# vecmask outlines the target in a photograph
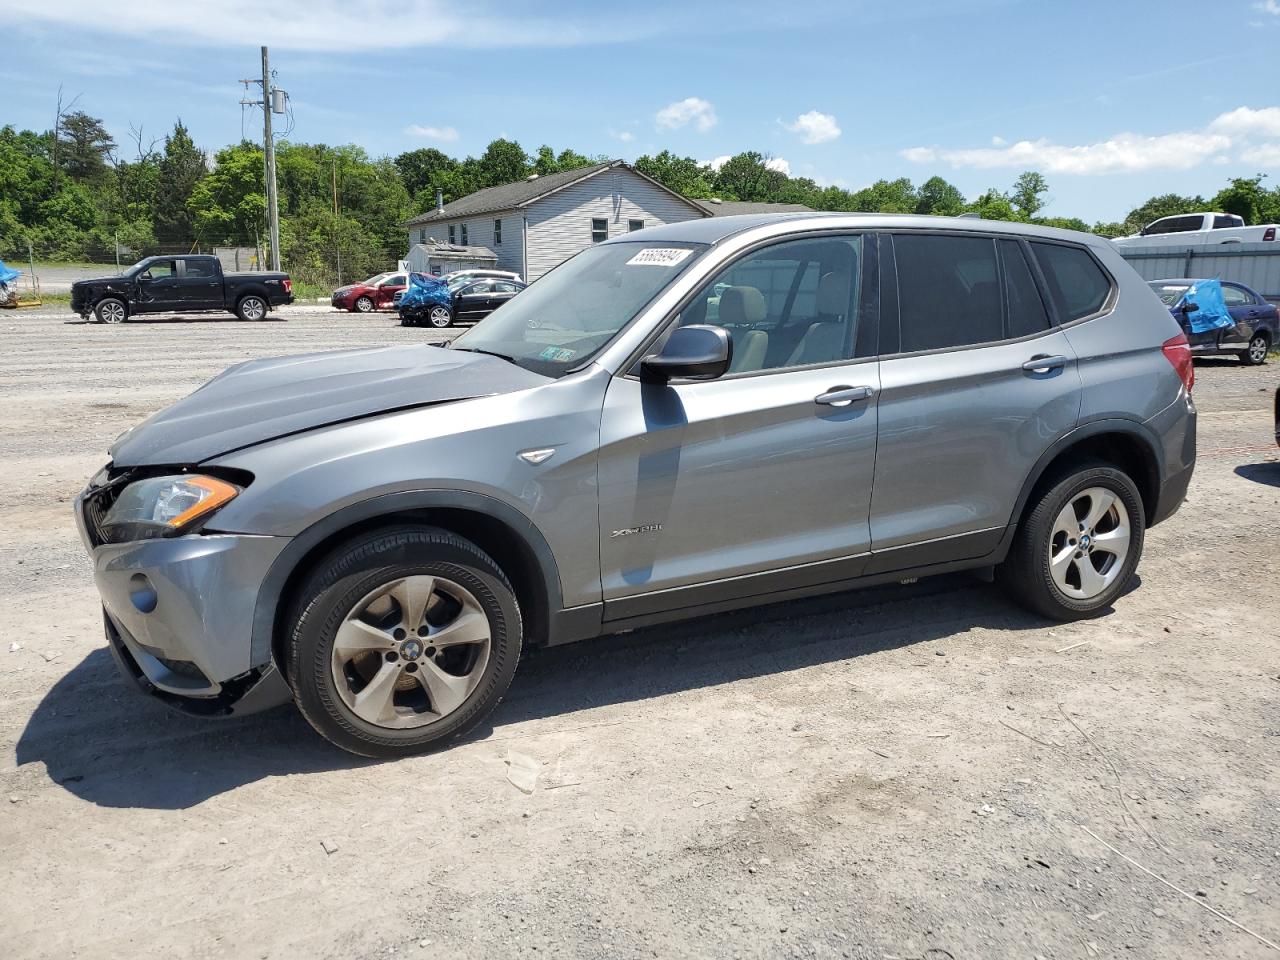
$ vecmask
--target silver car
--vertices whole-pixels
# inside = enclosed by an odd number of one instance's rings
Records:
[[[990,570],[1025,607],[1052,619],[1086,618],[1108,608],[1131,584],[1146,530],[1178,509],[1196,459],[1193,373],[1187,341],[1167,310],[1106,240],[1020,224],[903,216],[801,214],[716,218],[653,228],[588,247],[447,347],[423,345],[346,351],[240,363],[121,437],[75,506],[103,600],[107,641],[123,673],[147,692],[188,712],[213,716],[251,712],[292,700],[319,732],[349,752],[398,756],[455,740],[491,712],[510,684],[523,649],[774,601],[965,569]]]

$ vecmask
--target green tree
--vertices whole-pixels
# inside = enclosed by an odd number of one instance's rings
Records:
[[[59,145],[58,162],[61,169],[73,180],[90,181],[100,178],[106,172],[107,160],[116,147],[116,143],[106,130],[101,121],[82,111],[75,111],[62,116],[58,134]]]
[[[933,176],[922,184],[918,192],[916,213],[946,216],[955,216],[964,211],[965,199],[960,190],[940,176]]]
[[[975,213],[982,219],[1012,221],[1020,219],[1010,199],[1006,194],[994,188],[990,188],[971,203],[966,206],[966,212]]]
[[[713,175],[709,169],[690,157],[678,157],[665,149],[655,157],[641,156],[634,162],[635,169],[671,190],[689,198],[704,199],[715,196],[711,181]]]
[[[920,202],[919,197],[911,181],[907,178],[899,178],[892,181],[880,179],[870,186],[852,194],[849,201],[851,205],[848,209],[861,212],[910,213],[917,211]]]
[[[1262,182],[1267,175],[1260,173],[1250,178],[1232,178],[1228,186],[1219,191],[1209,204],[1213,209],[1240,216],[1249,224],[1268,223],[1273,222],[1280,213],[1280,198],[1275,191],[1269,191],[1263,187]]]
[[[495,186],[525,179],[531,171],[529,161],[522,147],[514,141],[499,138],[492,141],[478,161],[479,174],[483,187]]]
[[[1044,176],[1035,171],[1024,171],[1015,181],[1010,199],[1020,218],[1030,222],[1045,205],[1048,184]]]
[[[780,191],[787,178],[784,173],[768,168],[765,156],[752,150],[734,156],[724,163],[714,175],[714,185],[717,192],[723,199],[757,202],[770,202]]]
[[[423,191],[434,193],[435,188],[442,185],[442,175],[456,171],[459,162],[436,148],[421,148],[401,154],[395,158],[394,164],[405,187],[410,196],[416,196]],[[450,202],[458,197],[446,195],[445,201]]]
[[[158,165],[158,174],[154,194],[154,232],[158,240],[171,243],[188,241],[195,236],[195,227],[189,203],[197,185],[208,172],[205,156],[196,146],[182,121],[178,118],[172,131],[165,139],[164,151]]]
[[[197,183],[188,204],[197,237],[203,244],[256,244],[265,232],[266,203],[264,187],[264,165],[262,149],[251,142],[245,141],[237,145],[225,148],[217,153],[212,171]]]
[[[1155,220],[1168,216],[1187,213],[1192,213],[1205,210],[1207,203],[1202,196],[1186,196],[1174,194],[1154,196],[1138,207],[1131,210],[1122,222],[1124,234],[1134,234]]]

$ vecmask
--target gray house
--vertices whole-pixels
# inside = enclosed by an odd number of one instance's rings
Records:
[[[531,282],[590,244],[649,226],[682,221],[712,215],[707,208],[672,191],[617,159],[585,167],[484,189],[407,220],[410,269],[443,274],[463,263],[515,271]]]

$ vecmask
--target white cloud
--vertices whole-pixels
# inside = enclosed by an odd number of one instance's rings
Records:
[[[634,142],[635,136],[631,131],[615,131],[611,129],[608,132],[611,137],[625,143]]]
[[[1240,157],[1242,161],[1267,166],[1280,166],[1280,142],[1276,143],[1267,143],[1254,146],[1242,151]]]
[[[278,0],[265,4],[249,0],[216,0],[211,4],[176,4],[168,0],[56,0],[0,0],[0,11],[10,21],[60,25],[79,30],[91,29],[128,38],[154,35],[158,24],[163,24],[166,43],[241,49],[249,63],[255,55],[227,24],[251,24],[253,36],[268,41],[273,50],[358,51],[428,47],[497,48],[506,47],[560,47],[634,39],[659,33],[661,25],[635,18],[593,15],[573,18],[558,14],[520,16],[490,2],[457,5],[438,0]]]
[[[1236,137],[1280,137],[1280,107],[1269,107],[1258,109],[1243,106],[1219,115],[1209,125],[1210,130]],[[1272,0],[1279,4],[1280,0]]]
[[[720,155],[708,161],[704,161],[701,165],[710,167],[714,171],[718,171],[732,158],[731,155]]]
[[[672,103],[658,111],[654,118],[658,129],[680,129],[693,122],[699,132],[706,132],[716,125],[718,119],[711,103],[698,97],[691,97]]]
[[[1080,145],[1055,144],[1044,138],[1033,141],[1024,140],[1002,147],[967,149],[941,149],[926,147],[914,147],[901,151],[901,157],[916,163],[944,162],[955,168],[965,167],[981,169],[1016,167],[1054,173],[1090,175],[1136,172],[1158,169],[1190,169],[1231,146],[1231,138],[1222,134],[1194,132],[1179,132],[1157,136],[1146,136],[1130,133],[1122,133],[1103,141]]]
[[[779,172],[788,177],[791,175],[791,167],[789,162],[784,158],[779,157],[767,159],[764,164],[767,169]]]
[[[842,134],[834,116],[812,110],[797,117],[795,121],[789,124],[784,124],[785,128],[799,135],[805,144],[818,144],[834,140]]]
[[[991,145],[994,147],[1002,147],[1006,145],[1007,141],[1003,137],[996,135],[991,138]]]
[[[1273,15],[1280,16],[1280,0],[1259,0],[1252,5],[1256,10]]]
[[[411,124],[405,128],[405,133],[410,135],[440,142],[453,142],[459,140],[459,132],[451,126],[441,127],[425,126],[417,124]]]

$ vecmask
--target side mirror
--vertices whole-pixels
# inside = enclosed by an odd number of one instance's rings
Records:
[[[1181,307],[1181,311],[1185,314],[1195,313],[1199,309],[1197,304],[1193,302],[1184,302]]]
[[[692,325],[676,328],[666,342],[661,352],[647,356],[641,362],[642,373],[649,379],[665,382],[674,379],[715,379],[727,372],[731,361],[733,345],[728,332],[722,327],[707,325]]]

